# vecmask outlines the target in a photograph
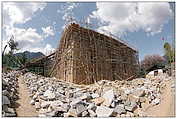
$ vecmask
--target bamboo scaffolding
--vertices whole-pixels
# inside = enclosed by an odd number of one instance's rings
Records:
[[[90,84],[100,80],[124,80],[128,79],[133,76],[137,77],[136,76],[138,69],[138,51],[133,48],[129,47],[128,45],[123,43],[123,42],[107,36],[96,32],[92,30],[81,27],[76,24],[70,24],[64,31],[58,48],[55,54],[55,62],[51,71],[51,74],[62,80],[79,84]]]

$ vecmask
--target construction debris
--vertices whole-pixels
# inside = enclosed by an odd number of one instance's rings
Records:
[[[55,116],[64,117],[134,117],[138,116],[145,117],[146,115],[145,111],[147,107],[160,104],[160,98],[161,91],[164,87],[165,78],[161,77],[156,80],[152,80],[144,78],[137,78],[130,81],[121,81],[117,80],[115,81],[103,80],[99,81],[94,84],[90,85],[79,85],[62,81],[55,78],[51,78],[39,76],[31,73],[27,73],[22,75],[21,79],[23,79],[29,89],[29,93],[32,101],[36,108],[36,110],[39,114],[40,117],[51,117]]]
[[[21,73],[17,71],[13,71],[8,73],[3,73],[2,76],[2,116],[5,117],[15,117],[16,115],[15,108],[14,110],[15,101],[18,99],[18,95],[17,91],[18,87],[17,79],[18,81],[18,76],[22,74]]]

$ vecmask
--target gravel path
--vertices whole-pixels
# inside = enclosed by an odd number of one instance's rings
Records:
[[[161,103],[158,105],[148,109],[147,111],[148,115],[148,117],[175,117],[175,94],[174,89],[173,91],[171,87],[172,83],[171,81],[167,81],[165,90],[163,91]]]
[[[23,83],[23,79],[21,78],[20,77],[18,81],[19,85],[19,95],[20,99],[16,102],[20,105],[16,108],[17,116],[18,117],[37,117],[38,114],[37,113],[34,106],[30,105],[30,99],[27,89],[26,85]]]

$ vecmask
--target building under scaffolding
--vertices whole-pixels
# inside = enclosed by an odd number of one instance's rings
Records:
[[[55,61],[51,70],[51,75],[59,79],[79,84],[90,84],[100,80],[127,80],[135,77],[139,69],[138,58],[138,51],[124,43],[120,40],[99,33],[92,30],[81,27],[77,24],[71,23],[64,31],[58,47],[55,53]]]

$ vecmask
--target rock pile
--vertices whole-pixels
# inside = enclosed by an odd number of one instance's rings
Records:
[[[32,74],[33,73],[26,73],[23,77],[24,81],[29,89],[29,93],[31,100],[30,104],[34,105],[40,117],[135,117],[139,116],[143,117],[146,116],[145,111],[149,106],[155,105],[159,104],[161,99],[160,94],[162,90],[165,86],[164,79],[163,77],[157,78],[153,80],[142,78],[138,78],[131,81],[111,81],[103,80],[91,85],[83,86],[78,85],[61,81],[54,78],[48,78]]]
[[[15,109],[14,105],[15,107],[15,102],[18,98],[18,94],[17,90],[18,86],[18,77],[21,73],[17,71],[12,71],[8,73],[3,73],[2,76],[2,116],[5,117],[15,117],[16,115],[16,114],[14,107]]]

